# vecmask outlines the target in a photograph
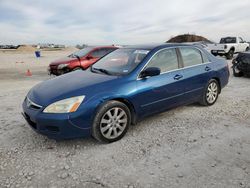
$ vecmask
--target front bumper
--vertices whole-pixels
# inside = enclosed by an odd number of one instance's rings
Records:
[[[22,105],[23,109],[23,113],[22,114],[25,119],[31,128],[38,133],[46,136],[50,138],[58,140],[63,139],[70,139],[74,138],[87,137],[91,136],[91,124],[83,119],[85,115],[76,114],[72,115],[72,116],[68,114],[47,114],[42,112],[42,109],[34,109],[27,107],[25,100]]]

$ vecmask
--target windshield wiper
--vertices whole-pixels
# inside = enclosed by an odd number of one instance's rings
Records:
[[[112,75],[111,74],[108,70],[100,68],[92,68],[92,70],[97,71],[108,75]]]

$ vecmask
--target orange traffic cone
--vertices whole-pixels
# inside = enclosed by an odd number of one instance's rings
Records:
[[[25,75],[28,76],[32,76],[32,74],[30,70],[28,69]]]

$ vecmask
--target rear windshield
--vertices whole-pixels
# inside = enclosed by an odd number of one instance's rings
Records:
[[[220,41],[221,44],[234,43],[236,43],[236,37],[228,37],[226,38],[222,38]]]

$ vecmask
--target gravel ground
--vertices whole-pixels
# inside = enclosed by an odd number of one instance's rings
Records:
[[[0,53],[0,166],[0,187],[93,187],[176,187],[227,187],[243,187],[250,188],[250,86],[250,78],[235,78],[231,76],[229,84],[222,92],[216,104],[210,107],[203,107],[196,104],[180,107],[146,119],[134,126],[131,126],[126,136],[120,141],[108,145],[98,143],[93,138],[62,141],[51,140],[32,131],[21,116],[21,104],[26,94],[30,88],[39,82],[50,78],[46,73],[46,66],[52,58],[61,55],[66,52],[56,52],[51,56],[52,52],[48,52],[39,60],[35,60],[32,54]],[[27,67],[32,68],[33,77],[25,77],[24,73]],[[25,61],[24,65],[15,65],[16,57]],[[38,62],[41,66],[34,66],[33,61]]]

